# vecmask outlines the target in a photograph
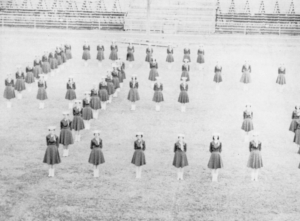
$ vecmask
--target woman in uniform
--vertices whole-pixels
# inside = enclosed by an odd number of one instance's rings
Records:
[[[251,66],[249,65],[247,61],[245,61],[245,63],[242,68],[242,73],[243,73],[241,78],[240,81],[240,82],[244,84],[244,89],[245,91],[249,89],[248,88],[247,86],[250,82],[251,84]]]
[[[292,131],[294,134],[297,125],[296,120],[300,118],[300,105],[296,105],[295,108],[295,109],[292,114],[292,121],[290,125],[289,131]]]
[[[39,58],[39,56],[36,56],[34,61],[33,64],[34,68],[33,69],[34,77],[37,79],[39,79],[39,75],[42,74],[41,61]]]
[[[150,64],[150,71],[148,79],[151,81],[151,87],[152,89],[154,87],[154,83],[156,79],[156,77],[160,76],[159,75],[157,70],[158,68],[158,64],[155,58],[152,58]]]
[[[38,81],[38,88],[37,99],[40,100],[39,107],[39,109],[43,109],[45,108],[44,101],[48,99],[47,92],[46,93],[47,85],[47,84],[45,80],[45,76],[44,74],[40,74],[40,77]]]
[[[49,133],[46,137],[46,141],[47,147],[44,157],[43,163],[47,163],[49,166],[49,177],[54,177],[55,170],[54,166],[55,164],[59,164],[61,161],[58,149],[59,147],[59,139],[57,135],[55,135],[55,131],[56,127],[54,126],[50,126],[49,128],[48,126]]]
[[[117,97],[118,95],[119,90],[120,92],[120,84],[119,75],[117,69],[117,64],[115,63],[114,62],[112,66],[113,68],[111,73],[112,77],[112,81],[114,85],[115,93],[114,92],[113,97]]]
[[[126,59],[129,63],[129,67],[132,68],[133,64],[132,66],[132,62],[136,59],[134,59],[134,52],[135,50],[133,44],[132,46],[132,42],[130,42],[128,47],[127,48],[127,54]]]
[[[300,155],[300,119],[295,119],[294,127],[294,131],[295,135],[294,136],[294,143],[296,143],[299,147],[298,155],[299,153]]]
[[[32,88],[32,85],[35,81],[33,72],[33,68],[31,64],[29,62],[28,64],[25,70],[26,70],[26,74],[25,81],[28,85],[27,86],[29,92],[31,92]]]
[[[185,60],[186,59],[188,59],[188,62],[191,62],[190,54],[190,50],[188,44],[187,44],[184,49],[183,63]]]
[[[108,83],[106,81],[104,75],[101,79],[103,80],[99,83],[99,97],[101,102],[101,106],[103,110],[106,110],[106,105],[109,100],[108,87]]]
[[[98,119],[99,110],[101,109],[101,101],[98,94],[97,84],[95,82],[93,85],[93,89],[91,91],[91,107],[93,111],[93,117],[94,119]]]
[[[184,167],[187,166],[188,166],[188,162],[186,154],[187,149],[187,145],[183,138],[186,137],[182,134],[179,134],[178,137],[178,141],[175,143],[174,148],[174,153],[175,153],[173,161],[173,167],[174,165],[177,169],[177,180],[183,180]]]
[[[55,57],[55,50],[54,52],[50,52],[48,58],[48,59],[50,63],[51,72],[51,76],[54,76],[55,72],[56,71],[58,67],[57,60]]]
[[[135,149],[131,163],[135,165],[136,167],[136,179],[141,178],[142,168],[142,166],[146,164],[146,161],[144,152],[146,148],[146,145],[144,140],[143,139],[143,134],[142,132],[138,132],[136,135],[137,140],[134,143],[134,151]]]
[[[51,67],[48,59],[49,53],[48,55],[47,51],[45,51],[43,56],[42,57],[42,72],[43,74],[47,74],[51,72]]]
[[[17,91],[17,97],[18,99],[22,99],[22,91],[25,91],[26,90],[25,81],[25,77],[24,72],[21,71],[21,67],[19,64],[17,67],[17,71],[15,75],[16,78],[15,91]]]
[[[62,43],[60,47],[62,59],[63,64],[67,62],[67,57],[65,52],[65,48],[63,44]]]
[[[83,94],[85,95],[85,99],[84,97],[82,104],[83,102],[83,112],[82,117],[84,121],[85,129],[88,130],[90,129],[90,122],[93,118],[93,113],[92,109],[90,105],[91,98],[90,97],[90,91],[87,91]]]
[[[68,111],[64,111],[63,114],[63,118],[60,123],[60,130],[61,128],[59,139],[59,144],[62,144],[64,148],[63,151],[63,157],[65,157],[69,156],[69,148],[68,150],[69,145],[75,144],[74,143],[72,132],[71,130],[72,130],[71,124],[72,124],[71,120],[69,118],[69,113]]]
[[[198,56],[197,58],[198,68],[200,70],[202,70],[204,66],[205,61],[204,56],[204,52],[203,45],[200,45],[197,52]]]
[[[76,91],[76,85],[74,81],[74,77],[73,76],[69,76],[69,77],[68,81],[66,85],[67,91],[65,96],[65,100],[66,99],[70,101],[69,104],[69,109],[72,109],[74,104],[73,103],[73,102],[76,98],[76,94],[75,89]]]
[[[70,44],[66,44],[65,47],[65,52],[67,60],[68,60],[72,59],[72,55],[71,46]]]
[[[160,111],[160,102],[163,102],[164,101],[163,92],[162,94],[163,89],[163,85],[160,80],[161,79],[160,77],[156,77],[156,83],[154,85],[154,92],[153,101],[156,102],[156,111]]]
[[[119,63],[119,67],[121,72],[122,82],[123,80],[122,85],[122,87],[125,79],[126,79],[125,66],[125,62],[122,61],[120,57],[118,61]]]
[[[245,141],[246,143],[249,142],[249,131],[250,133],[253,129],[254,130],[252,119],[253,119],[253,112],[251,108],[251,104],[250,103],[246,104],[246,109],[243,113],[243,120],[244,118],[241,129],[245,131],[246,133],[245,137]]]
[[[11,108],[11,100],[15,98],[14,84],[14,80],[12,79],[11,74],[7,74],[7,78],[5,79],[5,83],[4,98],[7,99],[7,108]]]
[[[121,69],[122,62],[120,58],[116,61],[116,68],[118,75],[118,77],[120,85],[120,90],[123,86],[123,79],[124,81],[123,76]]]
[[[213,81],[216,83],[216,90],[219,91],[220,89],[220,85],[222,82],[223,81],[222,76],[222,65],[221,67],[217,61],[217,65],[215,67],[215,71],[214,71],[215,73]]]
[[[180,85],[180,94],[178,100],[178,102],[182,104],[181,108],[181,112],[186,112],[186,104],[189,103],[189,97],[187,92],[188,90],[188,84],[186,82],[186,77],[182,77],[182,81]]]
[[[58,64],[58,67],[62,68],[61,64],[62,65],[63,64],[62,55],[62,51],[59,45],[56,47],[56,56]]]
[[[146,51],[146,56],[145,61],[150,63],[151,61],[151,60],[153,53],[153,48],[152,48],[150,43],[149,43],[147,48]]]
[[[105,80],[107,84],[107,90],[109,98],[107,101],[107,103],[112,103],[112,99],[113,95],[115,92],[114,83],[113,85],[112,79],[111,70],[109,70],[108,69],[106,78]]]
[[[76,100],[75,103],[75,107],[73,109],[73,115],[72,128],[75,132],[75,142],[78,141],[80,141],[80,131],[84,129],[85,129],[84,120],[83,122],[82,115],[83,112],[81,104],[81,100]]]
[[[97,44],[97,49],[98,53],[97,54],[97,59],[99,62],[98,61],[98,66],[100,67],[102,66],[102,62],[105,58],[104,57],[104,52],[105,48],[104,50],[104,45],[101,44],[101,42],[100,40],[98,46]]]
[[[93,164],[94,177],[99,177],[99,168],[100,164],[106,163],[105,162],[104,156],[102,151],[103,145],[102,140],[100,137],[100,131],[98,130],[94,130],[96,131],[93,131],[94,138],[91,141],[91,146],[90,144],[91,152],[89,158],[89,163]]]
[[[111,48],[111,52],[109,58],[111,61],[114,61],[118,59],[118,47],[119,46],[115,45],[115,41],[112,41],[112,44],[110,48]]]
[[[212,180],[213,182],[217,182],[218,181],[218,177],[219,169],[223,168],[223,164],[221,154],[220,154],[222,151],[222,144],[220,141],[220,134],[218,133],[214,133],[212,137],[212,141],[210,144],[209,150],[211,154],[210,159],[208,163],[208,168],[211,169],[212,176]]]
[[[136,102],[140,99],[138,91],[139,83],[138,85],[137,77],[136,75],[132,75],[132,76],[131,80],[129,84],[130,88],[128,95],[128,99],[131,103],[131,109],[132,111],[136,110]]]
[[[250,155],[248,160],[247,167],[251,168],[252,169],[251,176],[251,180],[254,181],[258,181],[258,176],[260,168],[264,167],[263,166],[262,158],[261,153],[262,143],[259,141],[258,136],[259,135],[258,132],[253,132],[253,139],[250,143],[249,145]]]
[[[181,78],[184,77],[186,77],[187,80],[185,81],[190,81],[190,77],[189,73],[190,69],[189,61],[186,57],[186,59],[184,59],[184,62],[182,66],[182,71]]]
[[[167,56],[166,61],[168,64],[168,69],[172,69],[172,65],[174,61],[173,53],[174,53],[173,49],[171,45],[172,44],[169,44],[167,50]]]
[[[89,65],[88,64],[88,59],[89,61],[91,57],[90,54],[90,44],[89,46],[86,39],[83,46],[83,53],[82,58],[85,62],[85,66]]]
[[[278,76],[276,81],[277,85],[278,83],[280,87],[280,92],[282,92],[285,86],[286,82],[285,73],[286,75],[286,70],[284,66],[284,64],[280,64],[282,65],[278,68]]]

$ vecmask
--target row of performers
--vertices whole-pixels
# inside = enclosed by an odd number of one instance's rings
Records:
[[[64,151],[63,156],[67,156],[65,146],[72,142],[71,123],[66,117],[61,122],[61,127],[60,136],[55,135],[55,126],[48,127],[50,134],[46,136],[46,140],[47,148],[45,153],[43,162],[49,165],[49,177],[54,177],[55,167],[54,169],[55,164],[61,163],[61,160],[58,148],[61,143],[64,147]],[[217,181],[218,179],[219,170],[223,167],[223,161],[221,156],[222,148],[222,143],[220,140],[220,134],[214,133],[212,137],[212,140],[209,145],[209,150],[211,154],[208,164],[208,168],[211,169],[212,181]],[[248,161],[247,166],[252,169],[251,174],[251,181],[258,181],[258,177],[259,171],[263,166],[261,153],[262,145],[258,137],[258,132],[253,132],[253,139],[249,144],[250,155]],[[187,144],[184,138],[186,137],[182,134],[178,134],[178,139],[174,145],[174,151],[173,166],[177,168],[177,180],[183,180],[184,167],[188,166],[187,149]],[[99,168],[101,164],[105,163],[104,155],[102,150],[103,148],[103,141],[100,137],[100,131],[93,131],[94,138],[91,141],[90,147],[91,151],[88,162],[93,165],[94,177],[99,177]],[[136,178],[141,178],[142,168],[146,163],[145,151],[146,149],[146,143],[143,137],[143,133],[136,133],[136,140],[133,145],[134,151],[131,163],[136,167]],[[63,114],[66,116],[67,112]]]

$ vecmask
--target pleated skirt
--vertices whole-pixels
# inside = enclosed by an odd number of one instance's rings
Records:
[[[64,53],[66,52],[62,53],[61,58],[62,56],[62,61],[64,64],[67,60],[66,53]]]
[[[177,168],[182,168],[186,166],[188,166],[188,162],[186,154],[184,151],[176,151],[174,157],[173,162],[173,166],[175,166]]]
[[[166,62],[170,63],[174,62],[174,58],[172,54],[168,54],[166,58]]]
[[[191,62],[191,59],[189,54],[184,54],[183,59],[183,63],[185,59],[188,59],[189,62]]]
[[[67,89],[66,96],[65,94],[65,99],[69,100],[73,100],[76,99],[76,93],[74,89]]]
[[[15,86],[15,90],[20,92],[24,90],[26,90],[25,81],[22,79],[17,79],[16,82]]]
[[[104,60],[104,52],[101,50],[99,50],[97,54],[97,55],[96,59],[100,61]]]
[[[70,49],[67,49],[66,52],[66,56],[67,60],[72,59],[72,54]]]
[[[110,60],[114,61],[118,59],[118,55],[116,51],[114,50],[112,50],[109,57]]]
[[[51,60],[50,58],[50,65],[51,69],[57,69],[58,67],[58,63],[56,58],[52,58]]]
[[[114,88],[116,89],[120,88],[120,82],[118,77],[113,77],[112,82],[114,84]]]
[[[44,100],[48,99],[47,94],[47,93],[44,87],[40,87],[38,88],[37,99],[40,100]]]
[[[145,60],[146,62],[150,62],[151,60],[152,54],[151,53],[147,53]]]
[[[190,81],[190,76],[188,71],[183,71],[181,75],[181,79],[182,77],[186,77],[187,78],[186,81]]]
[[[29,84],[36,82],[35,81],[33,72],[29,72],[26,74],[25,81],[28,85]]]
[[[84,50],[83,52],[82,59],[87,61],[87,60],[91,59],[90,52],[89,50]]]
[[[222,158],[219,152],[212,152],[208,163],[208,168],[213,169],[218,169],[223,168],[223,163]]]
[[[93,110],[97,110],[101,109],[101,102],[99,97],[97,96],[92,96],[91,99],[91,107]]]
[[[61,55],[57,55],[57,62],[58,66],[62,64],[63,63]]]
[[[113,83],[111,82],[107,82],[107,91],[109,96],[115,93],[115,88]]]
[[[82,117],[80,116],[74,116],[72,123],[72,128],[73,130],[78,131],[85,129],[84,123]]]
[[[140,100],[140,97],[137,89],[135,88],[131,88],[129,91],[128,96],[128,100],[132,102],[136,102],[136,101]]]
[[[160,76],[159,75],[158,72],[156,68],[152,68],[150,71],[148,79],[151,81],[156,81],[156,77]]]
[[[289,131],[295,132],[295,131],[297,127],[297,123],[295,119],[292,119],[289,129]]]
[[[164,101],[164,99],[162,91],[156,91],[154,92],[153,101],[155,102],[159,102],[157,103],[162,102]]]
[[[220,72],[216,72],[214,76],[214,77],[213,81],[217,83],[221,83],[223,80],[222,81],[222,76]]]
[[[61,129],[60,135],[59,138],[59,143],[65,146],[74,144],[73,136],[71,130],[69,129]]]
[[[92,164],[97,166],[101,164],[105,163],[105,161],[103,153],[101,149],[102,148],[93,148],[91,152],[89,157],[89,161],[88,162]]]
[[[42,65],[42,72],[45,74],[49,73],[50,71],[51,73],[51,67],[49,62],[43,62]]]
[[[286,84],[286,81],[285,74],[278,74],[278,76],[276,82],[278,84],[282,85]]]
[[[118,79],[119,77],[119,82],[122,83],[123,83],[123,76],[121,72],[119,72]]]
[[[245,131],[246,132],[248,132],[254,130],[252,119],[246,118],[248,119],[246,119],[243,121],[241,129]]]
[[[135,59],[134,58],[134,54],[132,52],[128,52],[126,58],[127,56],[126,60],[130,62],[134,61]]]
[[[82,115],[83,120],[89,120],[93,119],[93,112],[91,107],[89,106],[87,106],[83,108],[83,117]]]
[[[14,99],[15,97],[15,92],[13,87],[11,86],[6,86],[4,92],[4,98],[10,100],[10,99]]]
[[[241,83],[245,83],[246,84],[251,83],[251,74],[247,72],[244,72],[242,75],[241,79],[240,80]]]
[[[135,150],[133,155],[131,163],[137,166],[141,166],[146,164],[146,161],[144,151],[140,149],[136,150]]]
[[[109,95],[107,90],[105,89],[101,89],[99,92],[99,97],[101,101],[101,102],[105,102],[109,100]]]
[[[44,157],[43,163],[46,163],[51,165],[58,164],[61,162],[61,161],[58,149],[56,145],[49,145],[46,150]]]
[[[36,65],[33,69],[33,73],[35,78],[39,78],[39,75],[42,74],[42,68],[38,65]]]
[[[300,145],[300,129],[297,129],[295,132],[294,141],[296,144]]]
[[[182,104],[186,103],[189,103],[189,97],[187,92],[185,91],[181,91],[179,96],[178,101],[180,103],[184,103]]]
[[[254,169],[258,169],[262,167],[263,167],[263,165],[261,153],[259,150],[252,150],[249,157],[247,165],[247,167]]]
[[[204,55],[200,54],[199,54],[197,58],[197,63],[198,63],[202,64],[205,63]]]

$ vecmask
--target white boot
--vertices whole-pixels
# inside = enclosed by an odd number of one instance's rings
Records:
[[[79,143],[81,139],[81,135],[79,133],[78,138]]]
[[[178,170],[177,175],[177,180],[180,180],[181,176],[180,177],[180,172]]]
[[[96,177],[99,177],[99,168],[96,168]]]
[[[90,130],[90,120],[88,120],[87,123],[87,130]]]
[[[137,110],[136,109],[136,105],[134,104],[131,106],[133,107],[133,111]]]
[[[66,157],[70,156],[69,155],[69,149],[66,149]]]
[[[22,99],[23,96],[22,95],[24,94],[20,93],[19,94],[19,99]]]
[[[186,107],[184,106],[181,107],[181,112],[186,112]]]
[[[136,179],[140,178],[139,177],[139,169],[140,168],[136,167]]]
[[[118,95],[118,88],[113,95],[113,97],[117,97]]]
[[[258,177],[259,171],[257,168],[255,172],[255,176],[254,180],[257,181],[258,181]]]
[[[183,179],[183,171],[181,171],[181,177],[180,177],[182,181]]]
[[[10,101],[8,101],[7,104],[7,108],[11,108],[11,106],[12,106]]]
[[[98,177],[97,176],[96,168],[93,169],[94,177]]]
[[[52,177],[56,176],[55,175],[55,169],[53,167],[52,172]]]
[[[42,109],[42,103],[39,103],[39,109]]]
[[[63,157],[67,156],[66,155],[66,152],[64,148],[63,150]]]
[[[254,181],[255,179],[255,173],[252,168],[251,177],[251,181]]]
[[[93,119],[98,119],[98,110],[93,110]]]
[[[48,178],[49,177],[51,177],[52,173],[51,172],[51,168],[49,168]]]
[[[160,111],[160,106],[158,105],[156,105],[156,111]]]
[[[102,110],[106,110],[106,102],[101,102],[101,106]]]
[[[84,66],[88,66],[87,60],[86,62],[85,60]]]
[[[89,121],[84,120],[84,129],[87,130],[88,130],[87,122]]]
[[[140,165],[139,170],[139,178],[141,178],[142,168]]]
[[[102,62],[98,62],[98,67],[102,67]]]
[[[69,102],[68,108],[71,109],[73,108],[73,103],[71,102]]]
[[[42,104],[42,109],[46,108],[45,107],[45,104],[43,102]]]

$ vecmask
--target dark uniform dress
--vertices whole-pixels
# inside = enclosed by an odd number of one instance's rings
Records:
[[[156,77],[160,76],[159,75],[157,70],[158,68],[158,64],[155,62],[150,62],[150,69],[151,69],[149,74],[149,78],[147,78],[151,81],[156,81]]]
[[[97,52],[97,58],[96,59],[100,61],[104,60],[105,59],[104,56],[104,46],[102,45],[100,46],[99,44],[97,47],[98,54]]]
[[[63,64],[64,63],[67,61],[66,52],[65,54],[64,48],[60,48],[61,52],[60,51],[61,55]]]
[[[78,131],[83,130],[85,128],[84,123],[82,118],[82,114],[83,110],[81,109],[76,108],[78,107],[74,107],[73,110],[73,115],[72,128],[73,130]]]
[[[152,56],[153,52],[153,50],[151,47],[151,51],[148,47],[146,50],[146,56],[145,61],[150,63],[151,61]]]
[[[286,71],[285,67],[284,69],[279,68],[278,71],[278,76],[276,82],[278,84],[282,85],[286,84],[286,80],[285,75]]]
[[[91,107],[93,110],[97,110],[101,109],[101,103],[100,99],[98,95],[98,90],[94,89],[92,89],[91,92],[91,100],[90,105],[91,103]]]
[[[210,143],[210,147],[209,150],[211,153],[210,159],[208,163],[208,168],[213,169],[218,169],[223,168],[223,163],[222,158],[220,154],[222,151],[222,144],[220,141],[218,144],[213,141],[213,142]]]
[[[101,102],[105,102],[109,100],[108,85],[108,83],[103,83],[102,81],[99,85],[99,97],[101,101]]]
[[[60,132],[59,143],[65,146],[72,145],[70,144],[74,144],[73,136],[71,131],[72,127],[72,123],[69,119],[67,120],[63,119],[62,121],[61,119],[60,126],[61,130]]]
[[[146,161],[144,152],[146,148],[146,146],[145,141],[141,140],[141,141],[136,140],[134,143],[134,151],[135,149],[131,163],[137,166],[141,166],[146,164]]]
[[[263,167],[262,157],[261,154],[261,146],[262,146],[261,142],[257,142],[259,143],[257,144],[256,145],[254,141],[251,141],[249,146],[250,154],[247,165],[247,167],[249,167],[253,169],[258,169],[262,167]]]
[[[125,64],[123,61],[122,64],[120,68],[121,70],[123,82],[126,78],[125,68]]]
[[[62,56],[61,51],[58,47],[56,50],[56,54],[58,66],[62,64],[63,64]]]
[[[175,143],[174,148],[175,156],[174,154],[173,165],[177,168],[182,168],[186,166],[188,166],[188,162],[186,154],[187,149],[187,145],[184,141],[182,146],[179,141]]]
[[[191,62],[190,53],[190,49],[186,49],[185,47],[184,51],[184,55],[183,59],[183,63],[185,59],[188,59],[189,62]]]
[[[135,60],[134,57],[134,53],[135,49],[134,51],[134,46],[129,47],[128,45],[127,49],[127,53],[126,60],[130,62],[131,62]]]
[[[189,97],[187,92],[188,90],[188,86],[186,83],[185,86],[182,82],[180,85],[180,90],[181,90],[178,100],[179,103],[184,103],[182,104],[189,103]]]
[[[153,101],[156,102],[162,102],[164,101],[163,92],[162,94],[163,89],[163,85],[160,83],[155,83],[154,88],[155,93],[154,91]]]
[[[23,72],[21,73],[17,72],[15,76],[16,76],[16,80],[15,89],[16,91],[21,92],[24,90],[26,90],[25,81],[25,76]]]
[[[8,100],[10,100],[14,98],[15,98],[14,84],[14,80],[12,78],[10,81],[7,79],[6,78],[5,83],[4,98]]]
[[[220,66],[216,66],[215,69],[215,73],[213,81],[217,83],[221,83],[223,81],[222,78],[222,74],[221,76],[222,71],[222,67]]]
[[[190,81],[190,77],[189,73],[190,69],[190,65],[188,64],[183,64],[182,67],[182,71],[181,78],[184,77],[188,78],[186,80],[186,81]]]
[[[116,69],[118,73],[119,82],[122,83],[123,83],[123,75],[121,71],[121,68],[119,67]]]
[[[296,125],[294,131],[295,132],[294,141],[296,144],[300,145],[300,119],[296,119],[295,121]],[[300,155],[300,152],[299,153]]]
[[[69,80],[67,84],[66,83],[67,90],[66,94],[65,99],[69,100],[73,100],[76,99],[76,94],[75,92],[76,86],[75,82],[71,83]]]
[[[83,48],[83,52],[82,59],[86,61],[90,59],[91,58],[90,53],[90,46],[88,46],[84,45]]]
[[[110,78],[106,78],[105,80],[107,83],[107,88],[108,96],[113,95],[115,92],[115,88],[113,83],[111,79]]]
[[[44,157],[43,163],[46,163],[51,165],[58,164],[61,162],[61,161],[58,149],[59,147],[59,141],[58,136],[55,135],[51,136],[50,133],[47,137],[46,135],[46,140],[47,148]]]
[[[83,120],[89,120],[93,119],[93,113],[92,109],[90,105],[90,101],[89,100],[85,98],[84,100],[83,98],[83,112],[82,116]]]
[[[138,91],[138,86],[139,86],[138,82],[136,82],[130,81],[129,86],[130,84],[130,88],[128,96],[128,100],[132,102],[136,102],[136,101],[140,100],[139,94]]]
[[[35,78],[39,79],[39,75],[42,74],[42,69],[41,67],[42,63],[41,65],[41,60],[34,60],[33,65],[34,65],[33,72]]]
[[[116,44],[115,46],[111,45],[110,49],[111,47],[111,52],[109,58],[110,60],[114,61],[118,59],[118,53],[117,55],[118,50],[118,46]]]
[[[42,58],[42,71],[44,74],[48,74],[51,70],[51,68],[50,64],[46,55],[45,54]]]
[[[35,81],[33,72],[33,68],[27,67],[26,68],[26,73],[25,82],[28,84],[34,83]]]
[[[46,90],[47,88],[47,84],[44,80],[44,82],[42,81],[38,81],[38,88],[37,99],[40,100],[44,100],[48,99]]]
[[[197,59],[197,63],[201,64],[205,63],[204,54],[204,50],[200,49],[199,49],[197,53],[198,55]]]
[[[253,112],[244,111],[243,113],[243,117],[244,121],[243,121],[241,129],[245,131],[246,132],[252,131],[254,129],[252,120],[253,118]]]
[[[289,131],[295,132],[296,126],[297,128],[297,124],[296,120],[300,118],[300,110],[299,112],[299,116],[296,110],[294,112],[293,110],[292,117],[292,121],[290,125]]]
[[[120,88],[120,83],[118,71],[115,69],[114,69],[111,74],[112,74],[113,80],[112,78],[113,85],[114,83],[114,88],[115,90],[119,88]]]
[[[56,58],[55,58],[53,53],[51,52],[50,51],[48,58],[48,59],[50,63],[50,67],[53,71],[53,69],[57,69],[57,62]]]
[[[59,64],[58,61],[59,54],[58,53],[60,52],[56,51],[55,50],[54,59],[55,69],[57,69]]]
[[[91,140],[91,144],[90,149],[91,147],[91,152],[89,158],[89,163],[93,164],[93,165],[97,166],[101,164],[105,163],[104,154],[103,156],[102,147],[103,149],[102,141],[100,138],[98,142],[98,140],[94,138],[94,139]]]
[[[65,52],[67,60],[73,59],[72,58],[71,45],[65,45]]]
[[[251,74],[250,76],[251,71],[251,67],[249,64],[247,68],[244,64],[242,68],[242,73],[243,73],[241,78],[240,81],[241,82],[246,84],[251,83]]]
[[[169,50],[171,49],[167,49],[167,55],[166,62],[170,63],[174,62],[173,51],[173,49]]]

